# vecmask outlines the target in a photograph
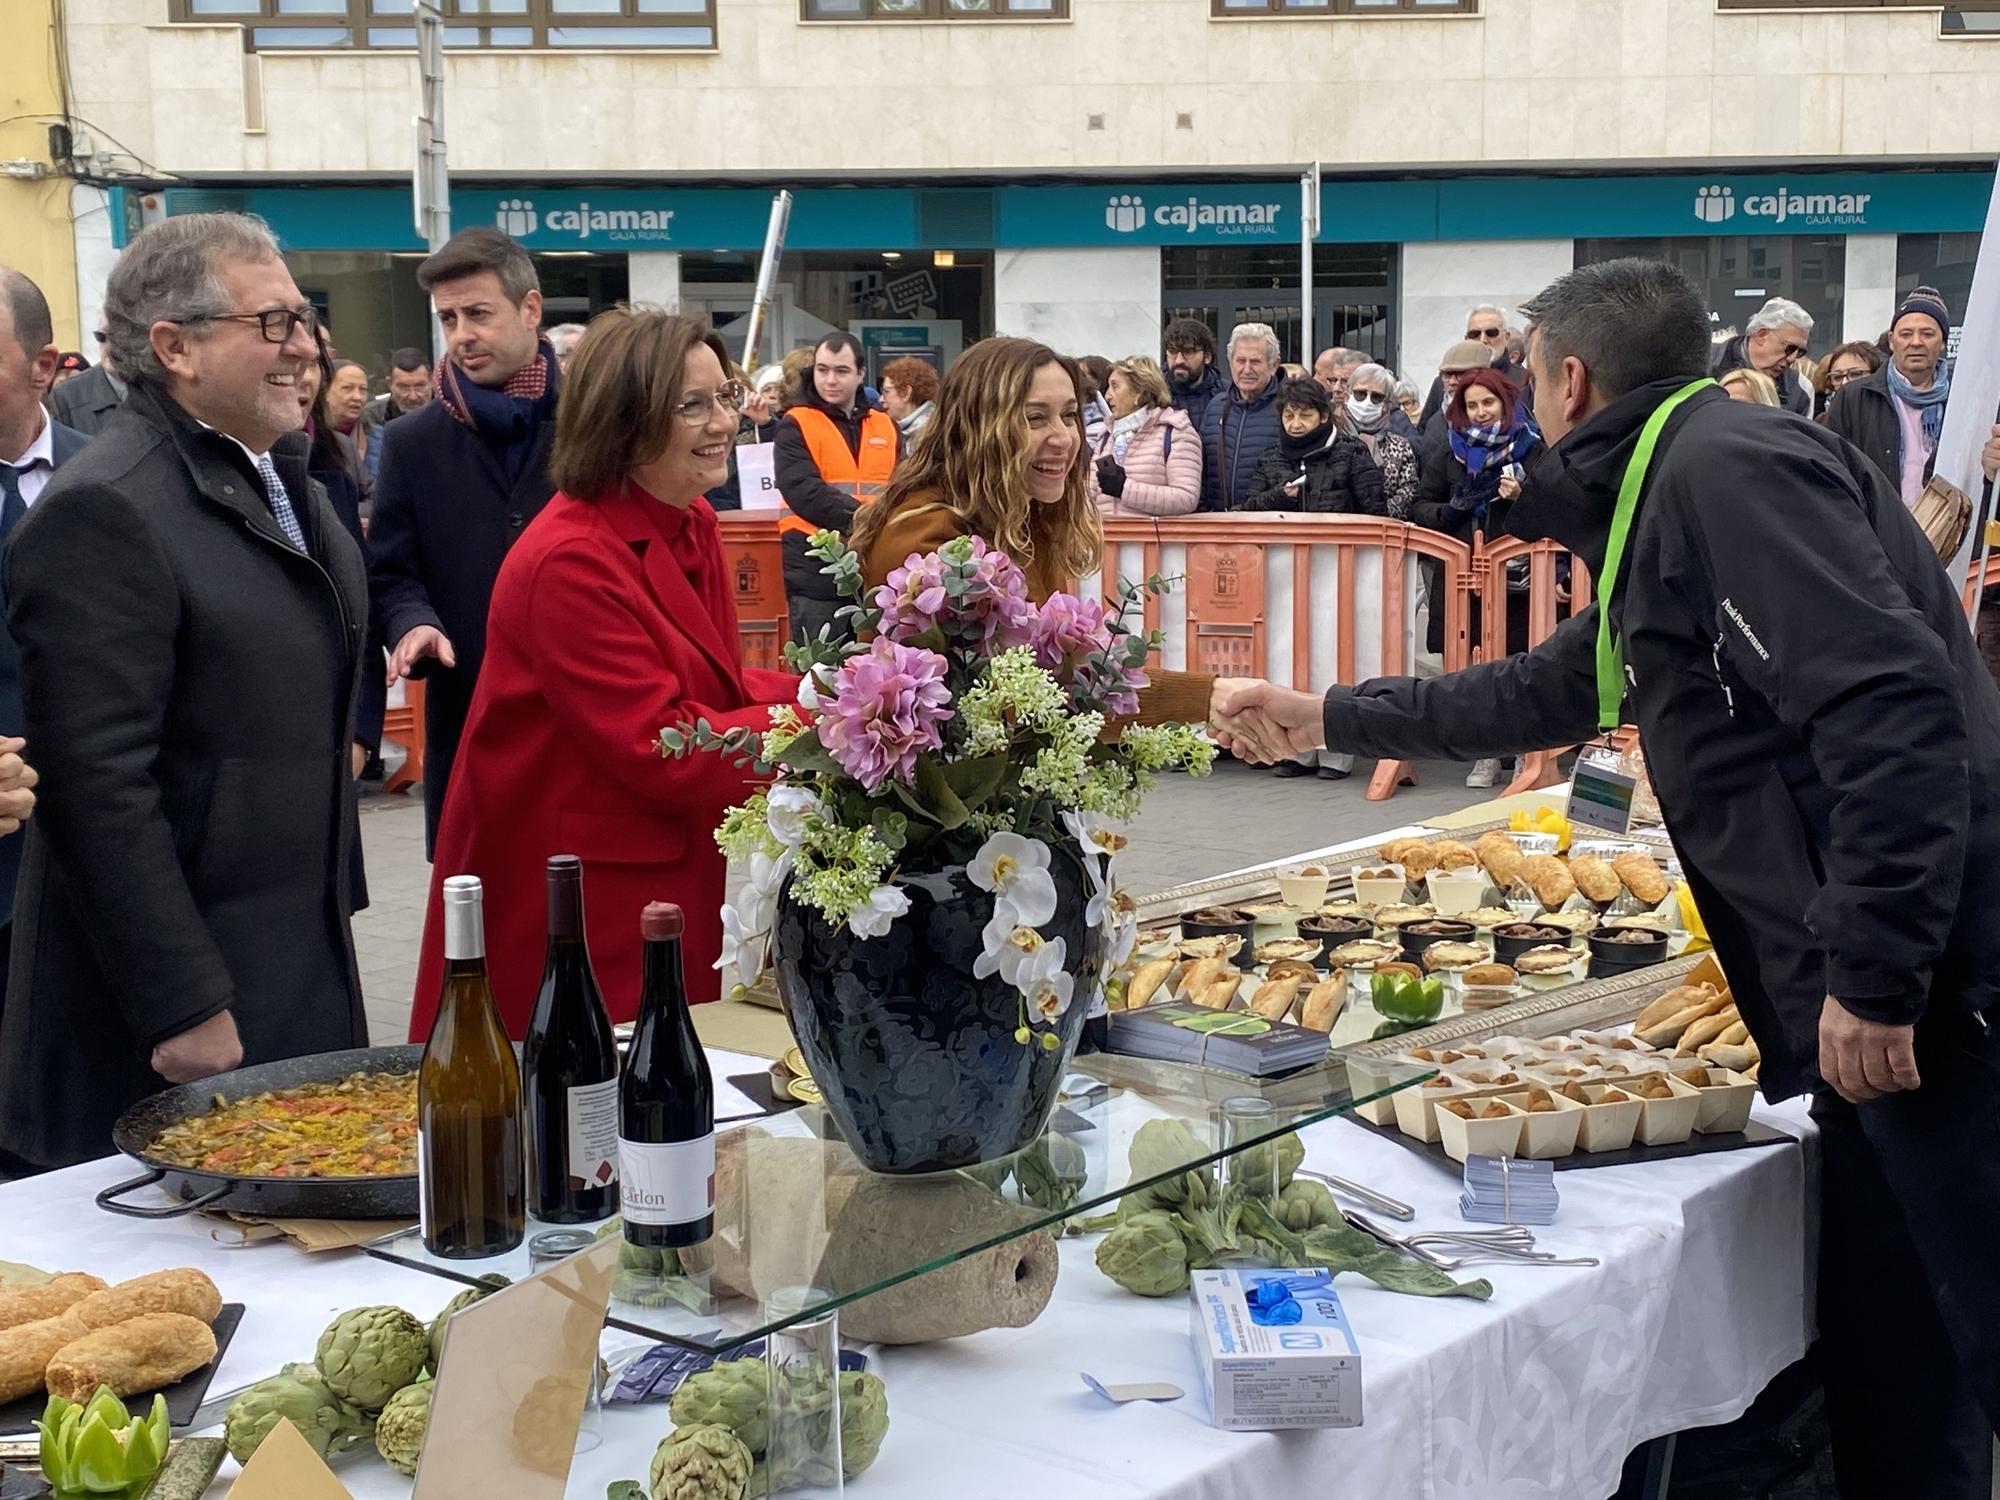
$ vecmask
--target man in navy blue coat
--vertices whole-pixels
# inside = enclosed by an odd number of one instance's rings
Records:
[[[56,422],[42,406],[59,357],[48,303],[36,284],[18,271],[0,265],[0,548],[40,495],[54,471],[84,447],[88,436]],[[10,634],[0,623],[0,757],[19,758],[22,721],[19,652]],[[0,837],[0,975],[4,975],[12,940],[12,911],[21,855],[21,839]],[[18,814],[9,812],[6,820],[17,825]]]
[[[1280,366],[1281,350],[1275,331],[1264,323],[1245,323],[1234,328],[1227,346],[1230,385],[1209,403],[1202,422],[1204,478],[1199,509],[1203,512],[1222,512],[1248,509],[1251,479],[1258,459],[1277,442],[1282,430],[1279,394],[1286,378]]]
[[[542,301],[532,260],[518,243],[494,228],[473,228],[459,233],[418,267],[418,283],[429,292],[448,345],[434,375],[435,399],[381,430],[382,458],[369,537],[373,617],[391,651],[389,678],[421,678],[426,682],[424,771],[427,854],[434,846],[451,767],[476,688],[492,588],[504,556],[554,492],[547,473],[560,375],[552,349],[539,335]]]

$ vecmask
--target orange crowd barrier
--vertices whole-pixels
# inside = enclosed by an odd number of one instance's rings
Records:
[[[405,760],[387,780],[383,789],[387,792],[399,792],[422,781],[425,737],[424,718],[424,686],[420,680],[405,680],[404,685],[404,703],[400,706],[391,706],[384,712],[383,739],[401,744],[407,752]]]

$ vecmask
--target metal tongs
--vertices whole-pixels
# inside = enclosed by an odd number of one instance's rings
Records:
[[[1599,1265],[1599,1259],[1592,1257],[1566,1258],[1536,1250],[1532,1230],[1524,1226],[1511,1225],[1451,1231],[1429,1231],[1401,1238],[1356,1212],[1342,1210],[1348,1223],[1385,1246],[1449,1272],[1474,1259],[1492,1259],[1521,1264],[1570,1267]],[[1454,1256],[1443,1255],[1431,1246],[1441,1246],[1465,1252]]]
[[[1343,1178],[1301,1167],[1293,1174],[1316,1180],[1335,1192],[1347,1195],[1392,1218],[1404,1222],[1412,1221],[1416,1215],[1413,1207],[1370,1188]]]

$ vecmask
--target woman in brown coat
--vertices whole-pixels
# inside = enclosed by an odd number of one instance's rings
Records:
[[[912,555],[928,554],[959,535],[975,535],[1009,556],[1025,574],[1031,596],[1039,602],[1100,568],[1103,546],[1098,510],[1086,483],[1088,455],[1081,418],[1081,384],[1075,362],[1032,340],[994,337],[974,345],[954,364],[941,385],[935,418],[899,464],[883,498],[859,511],[850,539],[871,590]],[[1150,686],[1139,694],[1141,723],[1208,722],[1216,679],[1210,674],[1149,670]]]

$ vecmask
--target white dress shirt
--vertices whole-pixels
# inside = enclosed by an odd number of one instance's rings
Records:
[[[53,422],[44,412],[39,433],[22,455],[8,464],[17,472],[17,484],[25,507],[31,508],[53,476]]]

